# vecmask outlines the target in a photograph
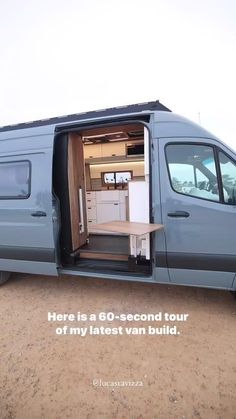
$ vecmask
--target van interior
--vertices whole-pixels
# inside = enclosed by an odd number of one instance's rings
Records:
[[[149,131],[142,123],[126,122],[124,123],[74,129],[69,132],[58,135],[55,140],[53,179],[54,194],[59,204],[61,220],[59,248],[64,266],[72,266],[79,270],[94,270],[104,272],[121,272],[128,275],[134,272],[143,276],[151,274],[150,234],[139,235],[135,237],[122,231],[112,231],[113,222],[126,221],[144,223],[150,223],[149,142]],[[105,222],[106,230],[101,227]]]

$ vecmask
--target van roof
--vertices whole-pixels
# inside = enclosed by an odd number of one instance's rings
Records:
[[[127,114],[137,113],[145,111],[164,111],[171,112],[171,110],[164,105],[158,100],[154,101],[122,106],[105,109],[86,112],[55,117],[28,122],[10,125],[0,127],[0,132],[36,127],[48,125],[52,125],[60,123],[78,121],[102,117],[106,117]]]

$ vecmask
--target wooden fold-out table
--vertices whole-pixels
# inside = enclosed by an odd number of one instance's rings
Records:
[[[94,225],[93,228],[95,230],[106,231],[130,235],[130,241],[131,255],[137,257],[137,239],[142,236],[146,238],[146,258],[148,259],[150,258],[149,239],[149,235],[150,233],[164,228],[164,225],[160,224],[153,224],[136,222],[124,221],[109,221],[111,222],[102,223]]]

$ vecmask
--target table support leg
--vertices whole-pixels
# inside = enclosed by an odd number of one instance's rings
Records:
[[[130,252],[132,256],[136,257],[137,255],[137,236],[133,235],[130,235]]]

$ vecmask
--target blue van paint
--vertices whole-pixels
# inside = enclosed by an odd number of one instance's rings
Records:
[[[30,160],[32,169],[31,192],[29,199],[0,200],[0,271],[21,272],[56,275],[63,273],[101,277],[109,276],[96,272],[92,273],[80,272],[78,268],[70,269],[62,266],[58,249],[58,236],[60,227],[58,206],[53,195],[52,182],[53,151],[55,136],[58,131],[72,127],[91,124],[124,121],[134,118],[139,122],[150,116],[150,121],[145,123],[151,134],[151,170],[152,222],[164,224],[164,230],[153,234],[152,241],[153,268],[151,277],[143,277],[134,274],[126,277],[117,274],[109,275],[110,278],[206,287],[235,290],[236,286],[235,274],[236,258],[236,237],[234,233],[236,225],[236,206],[207,200],[178,193],[171,188],[164,147],[168,144],[187,144],[198,143],[216,147],[224,152],[235,161],[236,154],[216,137],[201,127],[187,119],[166,110],[157,110],[151,104],[143,110],[141,106],[132,112],[126,112],[121,108],[119,112],[93,115],[61,119],[57,118],[39,123],[24,124],[0,129],[0,162]],[[191,214],[188,218],[170,218],[167,214],[180,211]],[[32,216],[38,211],[47,216],[37,217]]]

